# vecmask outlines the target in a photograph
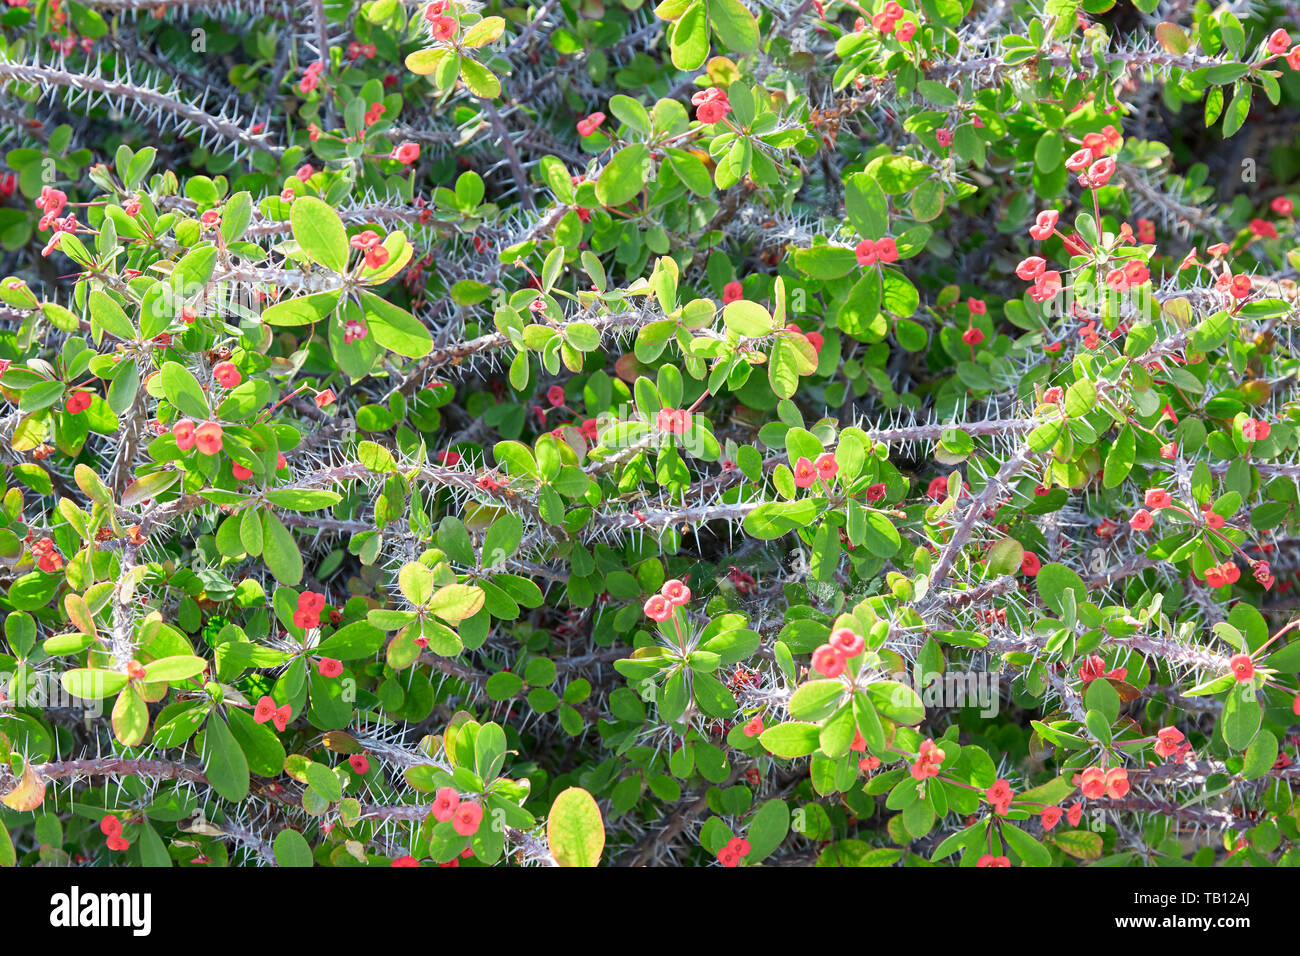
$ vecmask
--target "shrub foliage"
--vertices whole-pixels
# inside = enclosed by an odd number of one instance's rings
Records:
[[[1300,642],[1290,624],[1299,495],[1294,188],[1299,55],[1284,17],[1261,4],[1126,0],[704,0],[541,2],[11,0],[0,19],[0,124],[5,138],[0,279],[0,864],[235,865],[1102,865],[1294,863],[1300,842],[1291,787]]]

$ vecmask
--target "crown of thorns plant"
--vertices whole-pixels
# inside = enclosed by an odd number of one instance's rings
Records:
[[[0,466],[0,865],[962,865],[1294,864],[1300,856],[1293,782],[1300,690],[1297,352],[1299,21],[1260,2],[935,0],[685,0],[561,3],[232,0],[9,0],[0,20]]]

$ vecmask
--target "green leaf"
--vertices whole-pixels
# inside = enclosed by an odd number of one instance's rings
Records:
[[[736,53],[749,53],[755,49],[759,41],[759,32],[758,25],[754,17],[739,0],[708,0],[708,13],[710,24],[724,47]]]
[[[311,325],[331,315],[337,308],[341,293],[330,292],[289,299],[278,303],[263,311],[261,317],[266,324],[278,326],[296,326]]]
[[[596,184],[596,196],[604,206],[618,206],[632,199],[640,193],[644,187],[649,163],[649,149],[643,144],[635,144],[624,148],[616,153],[601,173]]]
[[[359,296],[366,315],[368,326],[377,343],[395,353],[412,358],[422,358],[434,348],[431,333],[411,313],[371,293],[362,291]]]
[[[293,236],[304,254],[313,262],[340,274],[346,271],[349,252],[348,238],[341,219],[331,206],[316,197],[302,195],[293,202],[290,212],[290,220]]]
[[[60,681],[65,691],[75,697],[88,700],[98,700],[115,695],[127,684],[128,676],[119,672],[96,668],[76,668],[64,672],[60,677]]]
[[[264,511],[263,559],[277,580],[283,585],[296,586],[301,582],[303,574],[303,564],[301,554],[292,534],[279,519],[268,509]]]
[[[556,797],[547,820],[547,839],[552,855],[562,867],[593,867],[598,864],[605,844],[605,830],[600,810],[591,794],[579,787],[569,787]]]
[[[708,57],[709,47],[706,0],[694,0],[685,10],[672,28],[669,41],[671,61],[678,70],[689,72],[699,69]]]
[[[483,607],[485,595],[482,589],[474,586],[461,584],[453,584],[444,586],[434,593],[428,605],[432,612],[447,621],[457,621],[473,616]]]
[[[133,341],[139,337],[136,330],[123,310],[111,296],[100,290],[90,291],[88,302],[93,323],[115,337],[124,341]]]
[[[281,867],[314,867],[314,860],[310,846],[306,840],[298,831],[287,828],[280,831],[273,842],[273,849],[277,864]]]
[[[210,413],[205,395],[196,378],[186,368],[175,362],[167,362],[162,366],[161,375],[164,394],[169,402],[180,410],[184,415],[199,419],[207,419]]]
[[[207,722],[203,742],[203,763],[205,776],[220,796],[233,802],[240,802],[247,796],[250,786],[250,774],[246,758],[225,721],[214,714]]]
[[[750,852],[744,859],[747,864],[755,864],[766,858],[778,848],[789,832],[790,818],[789,806],[783,800],[776,798],[766,802],[760,807],[751,820],[747,833],[747,838],[751,847]]]
[[[724,307],[723,314],[724,323],[728,329],[743,337],[752,338],[760,338],[770,334],[773,330],[773,318],[763,306],[755,302],[742,299],[731,302]]]
[[[1224,742],[1232,749],[1236,751],[1246,750],[1256,738],[1260,730],[1262,718],[1262,709],[1253,688],[1246,682],[1237,682],[1230,690],[1225,700],[1221,724]]]
[[[790,759],[811,754],[819,748],[820,727],[815,723],[788,721],[766,729],[759,737],[760,743],[771,753],[779,757]]]
[[[1036,867],[1049,866],[1051,862],[1051,854],[1038,840],[1013,825],[1004,823],[999,831],[1010,847],[1027,865]]]
[[[460,66],[461,76],[469,90],[477,96],[484,99],[493,99],[501,94],[501,86],[499,78],[489,69],[476,61],[466,56],[460,59]]]

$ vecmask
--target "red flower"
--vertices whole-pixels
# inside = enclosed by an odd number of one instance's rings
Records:
[[[436,820],[440,822],[446,822],[452,820],[460,803],[459,795],[453,788],[445,787],[437,790],[431,811]]]
[[[1070,156],[1065,162],[1065,166],[1067,170],[1078,173],[1083,171],[1095,158],[1091,150],[1085,148],[1077,151]]]
[[[577,123],[577,130],[580,136],[585,138],[592,136],[597,129],[601,126],[607,117],[603,112],[594,112],[589,115]]]
[[[801,457],[795,462],[794,471],[794,482],[797,488],[808,488],[817,480],[818,474],[817,470],[811,461],[805,457]]]
[[[1005,816],[1008,811],[1014,795],[1007,780],[998,778],[994,785],[986,790],[985,795],[998,815]]]
[[[1271,431],[1271,427],[1269,423],[1262,421],[1249,418],[1242,424],[1242,433],[1244,438],[1249,441],[1261,441],[1267,439]]]
[[[1184,738],[1183,733],[1171,725],[1158,730],[1154,748],[1156,755],[1167,758],[1176,754]]]
[[[250,469],[237,463],[232,463],[232,473],[235,478],[240,481],[245,481],[251,478],[253,473]]]
[[[553,385],[547,389],[547,399],[552,406],[559,406],[563,404],[565,398],[563,386]]]
[[[1170,507],[1172,503],[1172,499],[1168,492],[1156,488],[1146,490],[1144,502],[1147,507],[1157,510],[1164,508]]]
[[[1128,779],[1127,772],[1124,768],[1114,767],[1109,770],[1105,776],[1106,795],[1113,799],[1121,799],[1130,791],[1130,783]]]
[[[763,722],[761,716],[755,716],[744,725],[743,732],[745,736],[751,738],[760,735],[763,731]]]
[[[1274,56],[1285,55],[1290,45],[1290,37],[1286,30],[1282,29],[1277,29],[1268,37],[1267,44],[1267,51]]]
[[[1023,259],[1016,267],[1016,275],[1026,281],[1032,281],[1043,275],[1046,269],[1046,261],[1041,257],[1034,256]]]
[[[338,677],[343,672],[343,666],[340,660],[330,658],[321,658],[317,664],[318,675],[328,678]]]
[[[921,743],[918,758],[911,768],[911,775],[917,780],[923,780],[929,777],[937,776],[946,755],[932,740],[928,739]]]
[[[858,243],[855,252],[858,264],[862,266],[868,266],[875,263],[877,255],[875,242],[871,240],[864,240]]]
[[[460,836],[471,836],[478,831],[483,815],[483,810],[480,804],[472,801],[465,801],[457,808],[452,822],[455,830]]]
[[[1060,213],[1055,210],[1045,210],[1038,213],[1034,225],[1028,230],[1032,238],[1041,241],[1050,237],[1054,231],[1059,220]]]
[[[223,431],[220,425],[214,422],[205,422],[194,430],[193,434],[195,443],[199,452],[205,455],[214,455],[220,452],[223,446],[222,436]]]
[[[1249,654],[1239,653],[1230,657],[1229,666],[1233,675],[1238,682],[1246,682],[1253,678],[1255,670],[1253,661]]]
[[[1064,812],[1058,807],[1053,806],[1043,807],[1041,814],[1041,818],[1043,826],[1046,831],[1052,830],[1058,824]]]
[[[405,165],[409,165],[415,162],[419,157],[420,153],[420,149],[419,145],[413,142],[407,141],[395,148],[392,154],[393,159]]]
[[[1080,786],[1081,791],[1087,799],[1097,799],[1106,795],[1107,775],[1105,770],[1099,767],[1089,767],[1082,772]]]
[[[825,677],[832,678],[839,676],[844,671],[845,658],[839,650],[830,644],[823,644],[814,651],[812,657],[812,665],[814,669]]]
[[[892,263],[898,258],[898,252],[896,243],[894,238],[886,237],[879,240],[876,244],[876,253],[881,262]]]
[[[834,454],[828,452],[818,456],[814,464],[817,471],[818,477],[828,482],[835,477],[838,472],[838,464]]]
[[[654,621],[661,623],[672,617],[672,605],[659,593],[649,598],[642,607],[647,617]]]
[[[1041,561],[1034,553],[1026,551],[1022,558],[1021,571],[1024,575],[1032,577],[1037,575],[1041,568]]]
[[[278,731],[283,732],[286,730],[288,724],[292,717],[292,710],[291,705],[286,703],[275,712],[271,719],[274,725]]]
[[[961,336],[961,341],[969,346],[974,346],[982,343],[985,338],[983,331],[978,328],[973,327],[967,329]]]
[[[1105,186],[1114,174],[1116,169],[1116,163],[1113,158],[1107,157],[1095,161],[1089,167],[1086,174],[1080,174],[1080,184],[1086,187],[1097,188]]]
[[[356,754],[348,757],[348,762],[354,772],[360,775],[364,775],[368,772],[370,765],[367,757],[361,754]]]
[[[1071,826],[1078,826],[1082,815],[1082,803],[1076,801],[1067,811],[1066,816],[1067,820]]]
[[[692,104],[697,107],[697,120],[702,123],[708,125],[721,122],[732,109],[725,91],[715,87],[697,92],[692,97]]]
[[[1254,236],[1258,238],[1277,239],[1279,235],[1276,228],[1270,223],[1262,219],[1256,218],[1249,221],[1248,227]]]
[[[438,17],[433,23],[433,39],[438,40],[449,40],[456,35],[456,21],[449,17]]]
[[[984,854],[978,860],[976,866],[981,867],[1010,868],[1010,863],[1009,858],[1005,856],[994,856],[991,854]]]
[[[213,376],[220,385],[226,388],[233,388],[241,383],[242,375],[233,363],[226,361],[215,366],[213,370]]]
[[[269,696],[264,695],[255,706],[254,711],[254,722],[260,724],[270,721],[274,717],[276,710],[276,706],[274,700]]]
[[[864,638],[849,628],[845,627],[832,631],[829,644],[846,658],[852,658],[862,653],[865,648]]]
[[[119,818],[111,814],[107,814],[100,820],[100,828],[102,833],[106,836],[111,837],[120,836],[122,832],[122,824]]]
[[[723,290],[723,300],[724,304],[729,304],[744,298],[743,285],[738,281],[732,281],[725,284]]]
[[[1275,213],[1282,216],[1289,216],[1294,208],[1293,203],[1290,199],[1284,196],[1278,196],[1273,199],[1270,204],[1271,210]]]
[[[1145,531],[1149,529],[1153,526],[1153,520],[1151,514],[1144,509],[1140,509],[1130,518],[1129,523],[1133,529],[1139,531]]]
[[[691,599],[692,593],[689,587],[679,579],[669,579],[662,585],[660,593],[669,604],[675,607],[686,605]]]
[[[79,414],[88,409],[92,402],[92,396],[90,392],[82,390],[74,390],[69,394],[65,404],[66,411],[71,414]]]
[[[393,859],[390,866],[395,868],[400,867],[419,867],[418,860],[412,856],[408,855]]]

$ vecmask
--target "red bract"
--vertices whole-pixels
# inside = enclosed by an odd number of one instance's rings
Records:
[[[77,390],[70,393],[66,400],[65,407],[67,412],[71,414],[79,414],[87,410],[90,406],[92,402],[92,398],[91,393],[83,390]]]
[[[845,664],[845,657],[838,649],[829,644],[823,644],[816,649],[812,656],[812,667],[824,676],[830,678],[837,677],[843,672]]]
[[[461,803],[456,809],[452,819],[454,829],[460,836],[470,836],[477,833],[483,816],[483,809],[477,802],[467,801]]]
[[[257,703],[254,709],[254,721],[259,724],[268,722],[272,719],[276,712],[276,706],[274,700],[268,696],[263,696]]]
[[[918,758],[911,766],[911,774],[915,780],[923,780],[939,775],[941,765],[945,759],[946,755],[932,740],[927,739],[921,742]]]
[[[691,599],[691,590],[680,579],[669,579],[663,584],[660,593],[671,606],[683,606],[689,603]]]
[[[194,443],[200,453],[204,455],[215,455],[222,451],[223,445],[223,428],[215,422],[206,422],[197,427],[193,432]]]
[[[1029,232],[1032,238],[1040,241],[1049,238],[1054,232],[1060,216],[1059,212],[1055,210],[1046,210],[1038,213],[1034,226],[1029,227]]]
[[[656,594],[649,598],[643,606],[644,612],[648,618],[656,622],[664,622],[672,617],[672,606],[662,595]]]
[[[241,383],[242,378],[241,374],[234,364],[230,362],[221,362],[213,368],[213,377],[220,385],[226,388],[233,388]]]
[[[809,488],[818,478],[818,471],[811,461],[805,457],[801,457],[794,463],[794,485],[799,488]]]
[[[443,787],[436,792],[431,811],[435,819],[441,822],[447,822],[452,820],[460,804],[460,799],[458,793],[453,788]]]
[[[1249,654],[1239,653],[1232,656],[1229,661],[1229,668],[1234,678],[1239,682],[1246,682],[1252,680],[1255,674],[1254,662]]]
[[[832,632],[830,639],[831,646],[838,650],[844,657],[849,658],[855,657],[865,649],[865,642],[863,637],[852,630],[847,628],[841,628]]]

